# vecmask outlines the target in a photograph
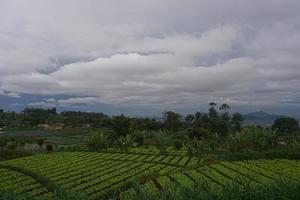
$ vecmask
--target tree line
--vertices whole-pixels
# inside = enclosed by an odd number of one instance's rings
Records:
[[[56,108],[49,109],[35,108],[26,108],[20,113],[0,111],[0,127],[7,129],[38,129],[40,124],[62,124],[64,129],[71,129],[84,128],[88,130],[89,141],[86,147],[91,150],[97,150],[111,148],[116,148],[127,149],[131,147],[141,146],[145,147],[154,146],[158,148],[161,153],[166,153],[168,148],[183,149],[191,154],[215,153],[219,151],[240,152],[251,150],[258,151],[263,151],[280,148],[285,145],[293,148],[295,147],[300,148],[300,138],[299,123],[295,118],[285,117],[275,120],[272,126],[266,128],[250,126],[247,127],[243,125],[245,119],[243,115],[237,112],[230,113],[230,106],[222,103],[219,107],[215,102],[208,103],[208,112],[196,112],[184,116],[179,113],[171,111],[163,111],[161,120],[153,118],[129,117],[124,115],[110,116],[103,113],[72,111],[57,112]],[[7,147],[8,142],[3,140],[3,146]]]

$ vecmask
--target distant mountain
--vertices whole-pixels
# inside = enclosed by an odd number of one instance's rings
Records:
[[[268,126],[272,125],[275,120],[282,117],[286,117],[284,115],[270,114],[263,111],[259,111],[255,112],[244,115],[245,119],[245,125],[255,125]]]

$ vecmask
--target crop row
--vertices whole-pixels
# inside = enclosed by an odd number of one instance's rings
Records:
[[[181,167],[191,167],[196,166],[199,162],[199,158],[195,157],[174,156],[160,155],[142,155],[136,154],[114,153],[103,153],[93,152],[95,153],[87,152],[59,152],[61,153],[56,153],[44,155],[38,155],[9,161],[3,162],[5,164],[22,167],[35,172],[44,174],[45,175],[59,172],[64,173],[68,170],[77,170],[81,167],[84,168],[89,165],[93,165],[93,163],[103,160],[122,161],[134,161],[149,162],[165,164]],[[69,167],[74,165],[79,166],[75,169]]]
[[[47,189],[40,184],[34,179],[29,176],[24,175],[20,173],[8,169],[2,168],[0,168],[0,187],[1,189],[14,191],[17,195],[18,199],[22,199],[26,198],[33,199],[37,197],[41,197],[44,199],[51,199],[53,198],[53,194],[47,191]]]
[[[167,190],[172,185],[179,185],[183,187],[189,188],[193,187],[197,184],[205,182],[207,186],[215,190],[220,190],[224,186],[234,183],[239,184],[246,184],[252,187],[256,187],[264,183],[272,183],[278,180],[284,179],[289,181],[300,178],[300,161],[282,160],[257,160],[255,161],[224,162],[223,162],[199,168],[176,173],[169,175],[160,177],[140,187],[144,190],[152,190],[153,192],[157,192],[157,190]],[[134,195],[137,191],[130,189],[120,195],[126,199],[130,199],[130,195]],[[156,188],[153,188],[154,184]]]
[[[13,160],[2,162],[3,165],[9,166],[18,167],[32,172],[46,178],[52,183],[54,183],[64,189],[82,192],[94,198],[97,198],[105,193],[124,185],[131,180],[143,176],[164,175],[172,172],[176,170],[178,165],[181,161],[185,166],[192,158],[184,157],[161,155],[152,155],[130,154],[120,153],[76,152],[60,152],[49,154],[39,155]],[[4,172],[0,171],[0,178]],[[15,184],[15,180],[11,179]],[[17,189],[13,188],[14,192]]]

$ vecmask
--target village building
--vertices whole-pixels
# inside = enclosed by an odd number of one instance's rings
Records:
[[[60,123],[56,124],[42,124],[38,125],[38,127],[43,129],[46,130],[59,130],[63,129],[64,124]]]

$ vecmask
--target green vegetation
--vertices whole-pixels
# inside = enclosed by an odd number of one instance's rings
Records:
[[[41,199],[50,199],[71,196],[66,194],[80,194],[83,199],[95,199],[112,197],[118,195],[124,199],[137,199],[144,195],[148,199],[163,198],[164,195],[188,195],[187,190],[192,194],[197,194],[196,189],[207,187],[207,195],[213,195],[215,197],[229,191],[225,186],[232,185],[237,185],[240,190],[249,188],[248,192],[254,192],[263,186],[271,188],[279,181],[283,181],[294,184],[300,177],[300,169],[299,161],[294,161],[285,159],[265,160],[266,159],[231,162],[213,162],[196,157],[190,157],[170,155],[150,154],[116,153],[66,152],[60,152],[26,157],[13,160],[0,162],[0,170],[1,188],[6,191],[11,191],[15,194],[5,192],[18,198]],[[143,193],[148,191],[155,191],[149,196]],[[174,190],[176,193],[170,192]],[[202,198],[194,196],[198,199]]]
[[[299,199],[300,184],[299,179],[300,174],[298,161],[280,160],[259,160],[255,161],[233,162],[222,162],[203,167],[156,178],[144,184],[133,183],[133,188],[121,193],[121,199],[142,199],[146,200],[151,199],[233,199]]]
[[[7,170],[12,170],[17,173],[32,177],[40,183],[49,191],[53,193],[59,189],[74,190],[83,193],[93,199],[103,195],[107,192],[112,192],[125,185],[125,183],[138,177],[143,178],[164,175],[176,170],[197,165],[199,158],[192,158],[180,156],[164,156],[157,154],[135,154],[113,153],[101,153],[79,152],[60,152],[62,153],[45,154],[28,157],[2,162],[0,164],[0,169]],[[19,185],[13,185],[14,188],[8,187],[3,189],[11,189],[14,191],[19,191],[18,186],[27,191],[27,187],[23,188],[22,181]],[[21,194],[30,195],[33,188],[28,188],[29,193],[22,191]],[[3,181],[3,186],[9,185]],[[12,182],[14,179],[7,178]],[[37,187],[40,191],[41,186]],[[30,181],[29,185],[33,185]]]
[[[273,184],[261,184],[260,187],[250,187],[247,182],[241,182],[241,184],[235,183],[223,186],[221,189],[217,190],[212,187],[210,187],[210,183],[199,179],[194,187],[183,187],[182,185],[174,183],[168,185],[163,191],[159,192],[153,185],[148,183],[141,186],[142,185],[135,186],[135,190],[132,190],[122,194],[121,199],[124,200],[158,200],[156,199],[167,200],[171,199],[174,200],[191,199],[202,200],[234,200],[254,200],[261,199],[259,200],[281,199],[298,200],[300,197],[300,181],[286,181],[278,180]]]
[[[93,113],[66,111],[58,114],[55,109],[46,109],[26,108],[22,113],[0,112],[0,126],[7,130],[19,130],[0,134],[0,199],[55,199],[59,200],[68,199],[167,199],[267,199],[278,198],[297,199],[299,194],[300,166],[300,133],[298,121],[292,118],[285,117],[275,120],[273,125],[269,127],[243,126],[244,117],[238,113],[229,114],[230,106],[225,103],[218,107],[216,103],[211,102],[207,113],[198,112],[184,116],[172,111],[164,111],[162,121],[146,118],[131,118],[124,115],[114,116],[108,116],[102,113]]]

